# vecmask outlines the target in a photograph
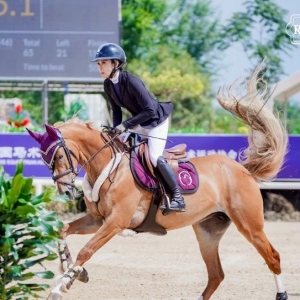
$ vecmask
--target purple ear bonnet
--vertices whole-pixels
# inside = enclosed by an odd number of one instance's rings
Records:
[[[59,131],[57,129],[57,134],[55,138],[51,137],[47,132],[43,134],[42,138],[41,139],[41,144],[40,148],[41,154],[42,159],[47,166],[52,170],[53,165],[54,161],[54,157],[58,149],[60,148],[61,144],[61,136]]]
[[[46,129],[46,132],[42,135],[38,133],[33,132],[28,129],[27,130],[32,137],[40,144],[40,149],[41,155],[43,162],[47,165],[50,170],[52,170],[53,165],[54,161],[54,157],[58,149],[62,146],[63,142],[63,140],[61,134],[59,130],[51,126],[47,125],[45,125]]]

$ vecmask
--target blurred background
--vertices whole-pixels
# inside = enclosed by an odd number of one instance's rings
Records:
[[[160,101],[172,101],[175,106],[171,127],[171,132],[208,133],[244,133],[247,129],[233,117],[220,109],[216,100],[216,92],[220,86],[230,84],[239,77],[247,77],[260,62],[265,58],[264,69],[265,77],[271,90],[275,90],[271,98],[275,98],[275,105],[286,122],[289,133],[300,134],[300,126],[297,118],[300,114],[299,95],[300,84],[295,76],[300,70],[300,37],[297,43],[297,27],[300,23],[300,2],[291,0],[232,0],[228,1],[214,0],[155,0],[91,1],[87,4],[84,0],[44,1],[27,0],[13,1],[5,0],[0,7],[0,109],[1,131],[24,131],[24,126],[15,126],[16,113],[13,104],[22,104],[23,118],[30,119],[30,125],[39,130],[45,122],[51,124],[71,118],[75,113],[83,120],[92,120],[97,125],[110,123],[110,115],[103,92],[102,82],[95,64],[90,62],[102,42],[120,43],[127,55],[127,70],[141,77],[154,95]],[[292,36],[293,29],[296,33]]]

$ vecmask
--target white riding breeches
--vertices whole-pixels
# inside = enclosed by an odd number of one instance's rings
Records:
[[[157,161],[158,157],[163,155],[163,152],[165,148],[168,133],[169,125],[169,118],[167,118],[164,122],[157,126],[153,128],[144,128],[139,125],[134,127],[131,131],[142,134],[142,137],[147,136],[148,138],[149,155],[151,162],[155,168],[157,165]]]

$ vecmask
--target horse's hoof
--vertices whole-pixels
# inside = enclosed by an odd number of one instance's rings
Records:
[[[283,293],[277,293],[276,298],[276,300],[284,300],[288,299],[288,295],[286,291]]]
[[[61,294],[57,293],[50,293],[48,297],[47,296],[47,300],[59,300],[63,299]]]
[[[89,280],[89,278],[87,270],[84,268],[83,267],[82,273],[81,271],[77,278],[78,280],[84,283],[87,283]]]

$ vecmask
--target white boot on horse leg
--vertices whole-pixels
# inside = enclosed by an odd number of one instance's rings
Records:
[[[288,299],[288,296],[286,291],[284,287],[281,279],[281,275],[278,275],[274,274],[274,277],[276,285],[277,291],[276,300],[284,300]]]
[[[61,283],[57,285],[50,293],[47,298],[47,300],[59,300],[63,299],[63,297],[61,289],[62,283]]]
[[[47,300],[59,300],[63,298],[62,292],[67,293],[71,287],[73,283],[80,275],[83,271],[83,267],[79,266],[76,266],[76,267],[68,269],[63,275],[56,278],[56,285],[54,289],[52,290],[47,298]]]
[[[64,243],[58,243],[58,250],[60,262],[60,266],[59,270],[61,274],[63,274],[68,270],[71,265],[73,265],[73,262],[66,242],[62,242]]]
[[[73,262],[71,257],[70,252],[66,243],[65,241],[64,243],[58,244],[59,252],[59,256],[61,264],[59,269],[60,273],[64,274],[66,272],[73,266]],[[89,280],[89,278],[87,270],[84,267],[83,270],[80,272],[78,277],[76,278],[80,281],[84,283],[87,283]]]

